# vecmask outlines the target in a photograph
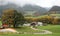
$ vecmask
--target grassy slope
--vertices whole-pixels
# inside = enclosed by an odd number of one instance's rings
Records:
[[[60,14],[52,14],[50,15],[59,16],[60,18]]]
[[[49,16],[47,15],[40,15],[42,16],[34,17],[25,17],[28,18],[39,18]],[[52,16],[56,16],[60,17],[60,14],[49,14]]]

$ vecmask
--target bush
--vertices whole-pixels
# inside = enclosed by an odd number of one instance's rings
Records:
[[[55,24],[53,25],[58,24],[60,24],[60,18],[55,18],[51,16],[43,16],[45,17],[35,18],[25,18],[27,22],[31,22],[36,21],[45,23],[50,24]]]

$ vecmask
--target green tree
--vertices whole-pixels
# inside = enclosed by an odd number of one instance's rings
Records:
[[[20,24],[22,26],[24,24],[25,20],[24,16],[20,13],[16,12],[15,11],[15,15],[13,16],[15,16],[14,21],[14,27],[18,27]]]

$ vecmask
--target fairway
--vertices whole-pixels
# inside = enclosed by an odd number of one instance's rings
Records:
[[[0,25],[2,25],[2,22],[0,20]]]
[[[53,34],[0,34],[0,36],[59,36],[60,35],[60,25],[48,25],[48,26],[38,26],[37,28],[40,29],[48,30],[53,32]],[[24,29],[22,27],[21,29],[16,29],[17,31],[20,31],[20,32],[22,31],[23,33],[25,30],[26,32],[30,32],[31,29],[27,28]],[[33,32],[31,31],[31,32]],[[26,30],[27,30],[27,31]]]

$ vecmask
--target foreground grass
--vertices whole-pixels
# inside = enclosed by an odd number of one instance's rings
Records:
[[[18,31],[24,33],[24,32],[31,33],[43,32],[42,30],[34,30],[29,27],[24,27],[26,26],[19,28],[14,28]]]
[[[60,36],[60,34],[0,34],[0,36]]]
[[[1,25],[1,20],[0,23]]]
[[[46,26],[39,26],[38,29],[42,29],[52,31],[54,33],[60,33],[60,25],[50,25]]]
[[[0,34],[0,36],[60,36],[60,25],[49,25],[47,26],[39,26],[36,28],[41,29],[48,30],[53,32],[53,34]],[[22,28],[18,29],[19,28],[15,29],[19,31],[19,32],[32,32],[32,30],[28,27],[24,27],[26,28]],[[34,32],[36,32],[35,30]],[[26,30],[27,30],[28,31],[26,31]]]

